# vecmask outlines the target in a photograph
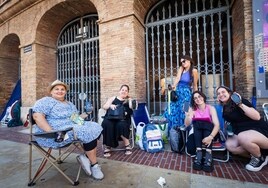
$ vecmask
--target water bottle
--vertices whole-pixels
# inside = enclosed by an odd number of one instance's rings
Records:
[[[87,100],[85,103],[85,104],[84,108],[86,113],[89,114],[93,111],[93,107],[91,101],[92,100]]]

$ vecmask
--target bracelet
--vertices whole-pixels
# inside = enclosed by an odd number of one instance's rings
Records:
[[[208,135],[212,137],[212,139],[214,139],[214,136],[212,134]]]

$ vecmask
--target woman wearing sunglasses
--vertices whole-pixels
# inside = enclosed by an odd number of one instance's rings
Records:
[[[178,70],[176,78],[172,87],[176,89],[175,90],[177,95],[177,100],[175,101],[170,103],[170,107],[165,111],[164,115],[169,121],[169,128],[176,128],[184,125],[185,113],[183,109],[183,105],[186,101],[189,102],[192,94],[192,91],[196,91],[197,89],[198,73],[196,68],[194,68],[194,62],[192,58],[188,55],[185,55],[181,57],[181,65]]]

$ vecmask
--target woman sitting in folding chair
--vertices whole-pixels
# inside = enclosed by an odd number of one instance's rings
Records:
[[[194,137],[196,148],[196,155],[195,159],[193,163],[193,169],[198,170],[204,170],[205,172],[209,172],[213,171],[212,156],[212,142],[215,136],[217,135],[220,128],[219,126],[219,122],[216,110],[213,106],[206,104],[206,97],[203,93],[199,91],[195,91],[192,95],[191,100],[191,104],[192,106],[186,114],[185,123],[186,127],[193,123],[194,133]],[[206,149],[205,161],[202,164],[203,154],[202,149],[202,145],[205,145]]]
[[[47,132],[57,130],[63,130],[67,128],[73,128],[73,131],[67,132],[64,136],[64,138],[60,138],[57,140],[50,138],[45,138],[37,137],[36,140],[40,146],[45,147],[58,148],[62,146],[66,145],[77,139],[82,142],[86,155],[82,154],[77,157],[78,162],[80,162],[87,175],[91,175],[96,179],[103,179],[104,176],[99,165],[98,164],[96,155],[97,145],[97,141],[101,135],[102,127],[98,124],[94,122],[84,121],[86,114],[78,115],[78,111],[73,103],[72,103],[64,99],[68,89],[68,86],[64,83],[58,80],[56,80],[50,85],[49,90],[51,97],[45,97],[37,101],[33,107],[33,117],[37,125],[35,128],[35,132],[38,133]]]
[[[119,92],[119,96],[114,96],[108,99],[106,103],[103,105],[103,109],[107,110],[102,123],[103,131],[103,143],[105,148],[104,149],[104,157],[110,157],[111,155],[111,148],[115,148],[119,145],[117,141],[123,140],[125,148],[125,155],[130,155],[132,152],[132,148],[130,145],[129,136],[130,134],[131,116],[133,114],[131,98],[129,98],[129,86],[127,85],[122,85],[120,88]],[[117,114],[112,115],[112,113],[116,113],[118,110]],[[121,108],[122,110],[118,109]]]

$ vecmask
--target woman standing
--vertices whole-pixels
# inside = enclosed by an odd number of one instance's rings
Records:
[[[196,149],[196,155],[195,159],[193,163],[193,169],[198,170],[202,169],[206,172],[210,172],[213,170],[212,157],[212,142],[214,138],[218,133],[219,129],[219,122],[216,110],[213,106],[206,104],[206,97],[203,93],[199,91],[195,91],[192,96],[191,101],[192,109],[191,107],[187,113],[186,111],[185,125],[188,126],[193,124],[194,132],[194,137]],[[202,163],[203,154],[202,149],[202,145],[205,145],[206,149],[205,160],[203,164]]]
[[[193,59],[189,56],[185,55],[181,57],[181,65],[178,70],[176,78],[172,87],[176,89],[176,93],[178,97],[177,101],[173,102],[171,102],[170,106],[170,110],[167,109],[164,114],[164,115],[169,121],[169,125],[170,123],[169,129],[172,128],[184,125],[185,113],[183,110],[183,104],[187,101],[189,102],[191,97],[192,91],[196,91],[197,89],[198,73],[196,68],[194,68],[194,63]]]
[[[268,150],[268,124],[261,117],[258,111],[254,109],[251,103],[247,100],[243,98],[237,93],[235,93],[239,99],[239,100],[235,102],[230,98],[234,92],[226,86],[221,86],[216,89],[218,99],[223,106],[223,118],[227,121],[231,123],[233,129],[234,135],[226,140],[226,145],[227,149],[234,154],[247,155],[251,154],[251,161],[246,165],[246,169],[250,171],[259,171],[267,164],[268,160],[267,152]]]
[[[104,157],[110,157],[111,155],[111,148],[115,148],[119,145],[117,141],[123,140],[125,148],[125,155],[129,155],[132,153],[132,149],[130,145],[129,138],[130,134],[131,116],[133,112],[131,108],[130,108],[132,103],[130,98],[129,95],[129,86],[127,85],[122,85],[120,88],[119,92],[119,96],[114,96],[108,99],[106,103],[103,105],[103,109],[107,110],[106,114],[102,123],[103,131],[103,143],[105,146],[104,153]],[[109,119],[108,114],[108,109],[114,110],[120,106],[120,105],[124,105],[125,115],[123,119]]]

